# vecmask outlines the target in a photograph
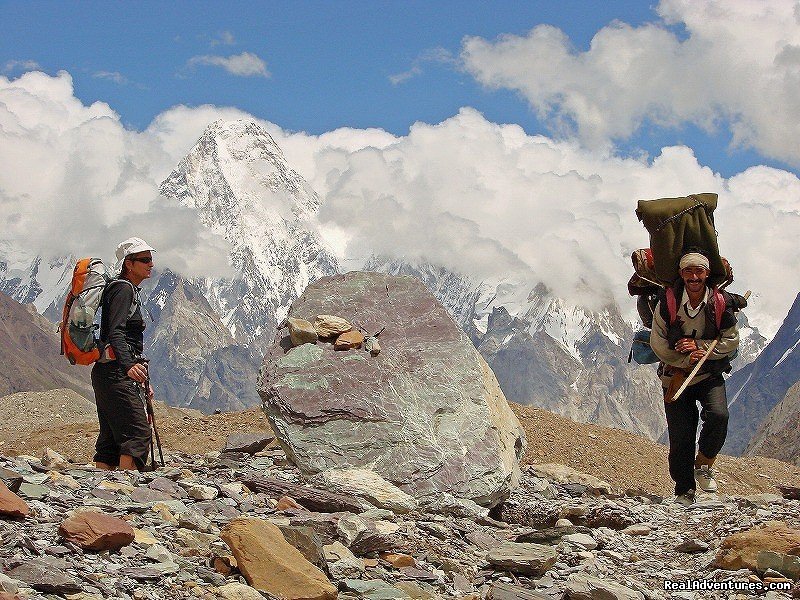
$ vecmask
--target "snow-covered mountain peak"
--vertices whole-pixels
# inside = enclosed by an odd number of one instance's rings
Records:
[[[320,205],[319,198],[300,175],[289,166],[282,152],[268,133],[259,124],[249,121],[217,121],[208,126],[196,144],[160,186],[161,193],[197,210],[203,224],[224,237],[231,245],[231,260],[238,274],[234,281],[195,281],[236,338],[248,344],[266,333],[270,323],[282,320],[290,303],[315,279],[338,272],[338,261],[314,228],[314,219]]]

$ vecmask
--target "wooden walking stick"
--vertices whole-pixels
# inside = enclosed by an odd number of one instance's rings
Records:
[[[717,345],[721,338],[721,334],[711,342],[705,354],[698,362],[689,374],[684,382],[672,397],[672,401],[678,400],[678,398],[688,386],[699,370],[706,361]],[[749,298],[751,291],[748,290],[744,295],[745,301]]]

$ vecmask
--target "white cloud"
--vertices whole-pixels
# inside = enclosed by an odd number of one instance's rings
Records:
[[[4,64],[3,72],[8,73],[15,71],[24,71],[39,70],[42,68],[39,63],[33,60],[9,60]]]
[[[260,58],[255,54],[248,52],[243,52],[240,54],[226,57],[214,55],[204,55],[192,57],[188,62],[188,66],[193,67],[200,65],[221,67],[231,74],[236,76],[249,77],[257,76],[267,78],[271,75],[267,69],[265,61]]]
[[[225,30],[220,32],[216,38],[212,39],[211,44],[212,46],[223,45],[234,45],[236,42],[234,35],[229,30]]]
[[[519,126],[494,124],[469,107],[439,124],[416,123],[404,137],[378,130],[337,129],[319,136],[285,130],[261,120],[290,162],[322,197],[321,228],[341,241],[342,256],[363,258],[376,250],[393,257],[434,262],[487,280],[512,275],[534,284],[541,281],[569,300],[595,303],[611,297],[633,309],[625,287],[631,272],[630,251],[648,245],[647,233],[634,214],[637,200],[709,191],[721,194],[716,216],[721,248],[736,269],[735,291],[753,290],[756,295],[747,316],[772,336],[794,300],[800,275],[800,249],[794,240],[800,227],[800,179],[781,169],[753,167],[726,180],[698,162],[690,147],[665,147],[656,158],[626,158],[591,150],[577,142],[527,135]],[[13,82],[0,77],[0,237],[25,250],[55,255],[69,251],[110,256],[117,241],[131,235],[141,235],[159,249],[158,263],[188,275],[224,272],[228,247],[199,224],[193,212],[160,199],[156,188],[194,144],[207,125],[217,119],[253,118],[237,108],[177,106],[159,115],[144,132],[126,130],[110,106],[100,102],[87,106],[74,97],[71,78],[64,72],[55,77],[30,72]]]
[[[453,66],[458,65],[458,61],[449,50],[439,47],[427,49],[420,53],[414,60],[411,67],[407,70],[403,72],[391,75],[388,78],[393,85],[398,85],[418,76],[423,74],[424,70],[423,65],[426,63],[435,63]]]
[[[126,85],[129,83],[128,79],[119,72],[105,71],[98,71],[94,73],[93,72],[92,77],[98,79],[103,79],[111,81],[119,85]]]
[[[142,236],[159,250],[158,263],[188,275],[229,274],[227,244],[201,225],[195,212],[158,196],[157,185],[176,163],[156,135],[126,130],[116,113],[101,101],[85,107],[74,95],[71,76],[63,71],[53,78],[40,72],[30,72],[15,80],[0,77],[0,235],[12,247],[49,257],[70,253],[111,258],[117,242],[133,235]]]
[[[635,304],[627,295],[626,284],[632,272],[630,251],[649,245],[648,234],[635,215],[636,201],[708,191],[720,193],[717,215],[721,252],[730,259],[737,273],[733,291],[752,290],[756,293],[748,316],[769,335],[774,334],[798,291],[784,282],[800,280],[800,250],[794,240],[800,224],[800,180],[791,172],[756,166],[727,180],[698,162],[691,149],[681,146],[664,148],[656,158],[625,158],[589,150],[577,143],[527,135],[519,126],[494,124],[472,109],[462,109],[458,115],[436,125],[416,123],[405,137],[343,129],[318,137],[273,130],[273,135],[289,159],[324,199],[321,221],[347,243],[344,256],[365,257],[374,249],[392,257],[434,262],[455,270],[488,279],[510,276],[527,280],[532,286],[541,281],[565,298],[592,306],[612,297],[629,309]]]
[[[635,27],[616,21],[596,33],[587,52],[576,50],[562,30],[546,25],[537,26],[524,36],[504,35],[491,42],[479,37],[465,37],[461,57],[467,70],[484,86],[519,90],[541,118],[546,119],[559,134],[578,133],[584,142],[599,148],[611,140],[631,137],[646,120],[666,128],[691,123],[710,131],[722,126],[730,127],[733,143],[754,148],[766,156],[800,166],[797,140],[800,136],[800,24],[795,0],[773,0],[769,2],[718,0],[662,0],[657,9],[663,22]],[[683,25],[687,35],[684,40],[666,26]]]

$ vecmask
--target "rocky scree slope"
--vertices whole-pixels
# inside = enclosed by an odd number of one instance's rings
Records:
[[[0,495],[0,588],[11,597],[87,598],[232,600],[266,597],[364,599],[565,599],[599,598],[657,600],[688,596],[664,589],[664,582],[697,579],[788,585],[785,592],[771,592],[767,599],[778,600],[800,592],[793,580],[800,576],[788,546],[800,536],[800,501],[769,494],[742,496],[703,496],[690,510],[649,493],[615,494],[603,482],[570,469],[524,468],[519,489],[492,513],[460,503],[440,504],[435,512],[400,513],[367,503],[374,489],[350,489],[305,484],[301,473],[287,462],[280,449],[259,449],[270,437],[244,431],[203,456],[168,452],[166,467],[150,473],[103,472],[71,464],[56,455],[0,457],[3,479],[19,496],[7,490]],[[703,591],[703,599],[739,598],[726,592]],[[8,504],[13,499],[24,517],[11,518]],[[98,536],[97,515],[102,514],[108,536]],[[88,523],[68,535],[66,520]],[[110,545],[122,532],[130,537]],[[760,549],[773,552],[758,561]]]

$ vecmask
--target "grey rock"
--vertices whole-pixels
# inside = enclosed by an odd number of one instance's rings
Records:
[[[366,600],[411,600],[411,597],[403,591],[381,580],[367,580],[347,579],[341,582],[344,591],[355,592],[359,598]]]
[[[592,550],[597,548],[598,544],[596,540],[589,535],[581,533],[566,534],[562,539],[565,541],[587,550]]]
[[[12,594],[16,594],[19,588],[18,584],[12,579],[6,575],[0,573],[0,590]]]
[[[63,570],[54,566],[52,562],[48,562],[41,559],[33,559],[6,572],[7,576],[13,579],[23,582],[32,588],[42,593],[69,594],[80,592],[82,588],[80,582],[66,574]]]
[[[511,542],[504,542],[488,553],[486,559],[491,564],[517,573],[535,576],[541,576],[556,563],[557,555],[555,549],[548,546],[534,544]]]
[[[23,482],[19,485],[18,495],[25,499],[31,499],[40,500],[47,497],[51,490],[47,487],[42,485]]]
[[[426,512],[445,515],[475,519],[480,519],[488,516],[489,510],[468,499],[458,498],[446,492],[442,492],[433,496],[427,496],[420,499],[420,504]]]
[[[771,551],[760,551],[757,556],[757,567],[759,572],[764,572],[770,569],[777,571],[784,576],[794,580],[800,579],[800,556],[789,555]]]
[[[687,553],[705,552],[710,548],[709,544],[697,539],[688,539],[675,546],[674,550],[678,552]]]
[[[631,589],[613,581],[582,574],[573,574],[568,577],[564,593],[567,600],[644,600],[644,596],[641,592]]]
[[[12,492],[17,493],[23,480],[23,476],[15,471],[1,467],[0,468],[0,479]]]
[[[263,432],[254,431],[250,432],[235,433],[228,436],[224,447],[222,453],[237,452],[247,453],[251,455],[265,449],[276,437],[268,432]]]
[[[130,498],[133,502],[142,503],[152,503],[172,500],[176,498],[170,493],[148,488],[138,487],[130,493]]]
[[[207,533],[212,531],[213,525],[210,519],[193,511],[190,510],[179,514],[178,513],[177,518],[179,526],[187,529]]]
[[[365,499],[375,506],[399,513],[407,513],[417,508],[417,503],[413,497],[407,494],[386,480],[374,471],[367,469],[352,468],[348,469],[329,469],[318,474],[312,478],[311,482],[336,491],[342,491]]]
[[[286,351],[278,339],[268,351],[262,367],[259,389],[265,411],[288,457],[308,476],[332,468],[369,467],[410,495],[417,497],[446,492],[490,507],[506,498],[519,477],[518,460],[524,449],[524,432],[508,406],[490,369],[442,307],[417,279],[372,273],[352,273],[325,278],[311,284],[290,309],[289,316],[331,312],[361,322],[366,329],[386,327],[381,335],[382,351],[374,360],[363,353],[335,352],[332,347],[305,345]],[[388,302],[378,302],[374,299],[388,297]]]
[[[487,600],[550,600],[551,596],[535,591],[526,588],[522,586],[498,581],[493,583],[488,587],[486,595]]]

